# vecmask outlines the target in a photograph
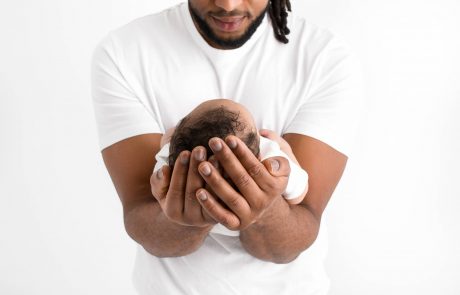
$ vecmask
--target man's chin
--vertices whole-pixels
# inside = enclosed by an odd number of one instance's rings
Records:
[[[241,26],[236,30],[232,32],[227,32],[220,30],[218,25],[208,18],[209,16],[203,19],[199,15],[189,3],[189,8],[193,19],[199,30],[201,35],[205,38],[210,45],[217,48],[226,49],[235,49],[240,47],[248,41],[261,23],[266,13],[267,8],[254,20],[251,21],[246,17]],[[227,26],[227,29],[231,30],[231,26]]]
[[[244,34],[244,32],[239,34],[226,34],[218,33],[214,32],[215,37],[216,37],[223,43],[232,43],[236,42],[242,38]]]
[[[208,22],[207,22],[209,27],[211,30],[215,38],[217,38],[222,41],[235,41],[240,39],[244,36],[247,31],[247,26],[244,27],[238,30],[239,31],[228,32],[220,30]]]

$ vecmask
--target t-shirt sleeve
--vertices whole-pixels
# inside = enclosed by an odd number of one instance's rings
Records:
[[[362,116],[363,110],[362,79],[359,65],[348,46],[340,40],[332,38],[311,64],[311,76],[308,82],[308,88],[297,111],[283,133],[296,133],[306,135],[322,141],[347,156],[351,154],[355,140],[357,128]]]
[[[147,107],[139,98],[126,78],[127,73],[121,67],[110,34],[97,45],[93,55],[91,65],[91,90],[96,121],[99,140],[99,146],[101,150],[117,142],[130,137],[142,134],[153,133],[163,133],[157,119]]]

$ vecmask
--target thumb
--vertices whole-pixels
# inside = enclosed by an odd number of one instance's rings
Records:
[[[160,201],[165,198],[169,188],[169,186],[171,175],[171,169],[168,165],[164,165],[158,170],[152,174],[150,178],[151,190],[154,197],[159,201]]]
[[[271,175],[275,177],[288,177],[290,173],[291,169],[290,168],[289,161],[284,157],[276,156],[278,157],[274,157],[268,158],[263,161],[262,162]]]

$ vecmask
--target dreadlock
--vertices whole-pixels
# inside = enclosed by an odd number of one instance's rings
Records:
[[[287,26],[287,18],[288,14],[287,11],[291,12],[291,5],[290,0],[270,0],[268,10],[270,17],[271,17],[275,35],[276,39],[283,43],[287,44],[290,41],[285,37],[291,32]]]

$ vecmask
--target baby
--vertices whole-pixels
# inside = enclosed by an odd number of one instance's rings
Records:
[[[214,137],[218,137],[224,139],[229,135],[234,135],[240,138],[260,161],[276,156],[281,156],[286,158],[289,162],[291,170],[286,189],[283,194],[283,196],[289,204],[297,204],[302,201],[308,189],[308,174],[282,150],[276,142],[259,135],[253,118],[249,111],[242,105],[233,101],[225,99],[217,99],[213,100],[209,100],[201,104],[190,113],[182,119],[176,127],[167,131],[160,141],[161,149],[156,156],[157,161],[154,169],[154,173],[164,165],[169,165],[172,169],[178,156],[182,151],[187,150],[191,151],[195,146],[201,146],[206,147],[208,159],[213,153],[208,144],[209,140]],[[231,180],[227,178],[227,181],[231,182]]]

